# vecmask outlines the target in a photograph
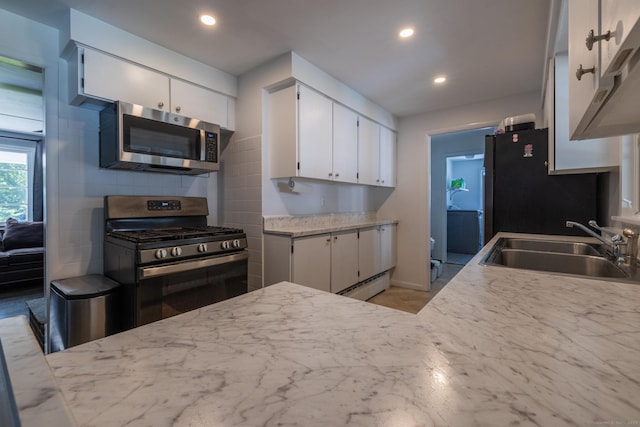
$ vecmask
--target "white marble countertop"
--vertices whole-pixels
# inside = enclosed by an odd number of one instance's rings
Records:
[[[36,341],[24,316],[19,316],[11,318],[0,319],[0,336],[5,354],[9,374],[22,426],[26,427],[35,426],[76,426],[75,422],[68,410],[58,386],[46,361],[43,353]]]
[[[73,415],[80,426],[175,426],[200,425],[248,426],[292,425],[301,426],[525,425],[638,425],[640,418],[640,286],[479,265],[484,249],[417,315],[402,312],[288,283],[281,283],[236,298],[47,356],[49,363]]]

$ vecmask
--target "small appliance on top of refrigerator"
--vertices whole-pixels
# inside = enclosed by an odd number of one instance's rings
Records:
[[[518,232],[540,234],[577,235],[576,231],[565,226],[567,219],[586,224],[589,220],[598,219],[598,173],[562,175],[548,175],[548,129],[527,129],[495,135],[486,135],[485,142],[484,242],[485,244],[498,232]]]

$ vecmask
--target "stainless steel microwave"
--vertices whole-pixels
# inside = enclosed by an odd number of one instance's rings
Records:
[[[220,136],[220,126],[211,123],[120,101],[108,106],[100,112],[100,167],[193,175],[203,174],[219,170]]]

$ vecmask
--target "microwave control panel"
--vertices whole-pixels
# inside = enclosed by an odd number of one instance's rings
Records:
[[[218,148],[217,135],[218,134],[210,132],[206,132],[205,149],[205,161],[210,162],[217,162],[218,153],[217,146]]]

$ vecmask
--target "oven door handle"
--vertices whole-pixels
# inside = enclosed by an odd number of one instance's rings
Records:
[[[248,259],[249,255],[247,251],[237,253],[213,258],[202,259],[193,261],[188,261],[169,265],[141,268],[139,271],[139,279],[146,279],[154,277],[163,276],[187,271],[196,269],[209,267]]]

